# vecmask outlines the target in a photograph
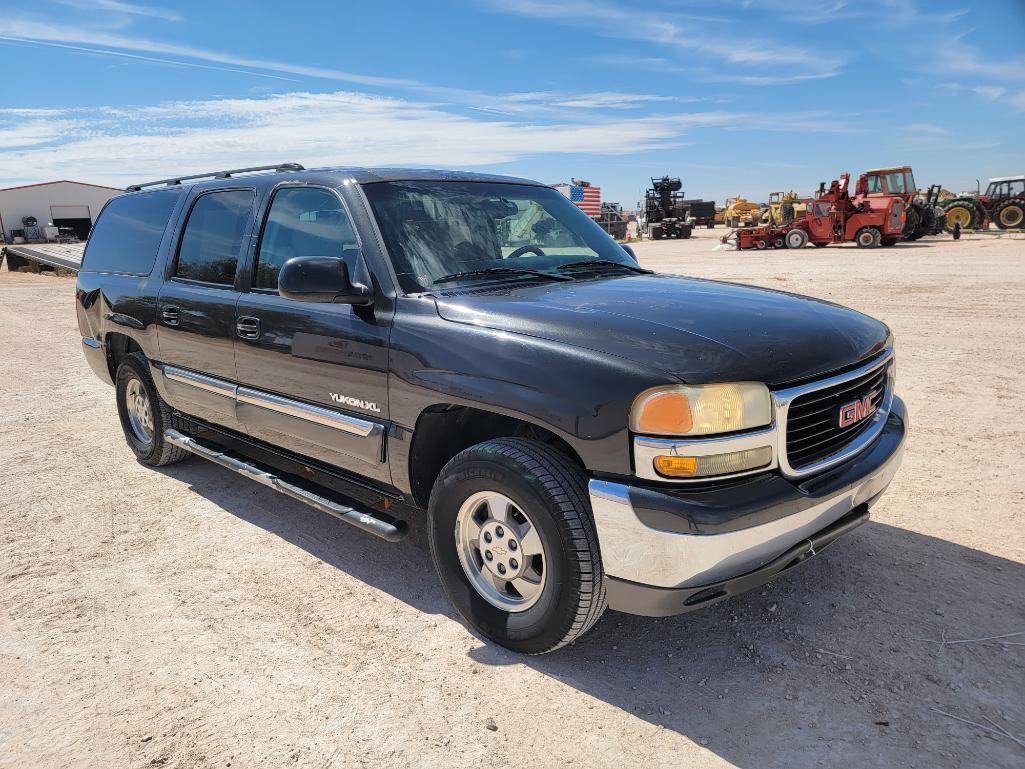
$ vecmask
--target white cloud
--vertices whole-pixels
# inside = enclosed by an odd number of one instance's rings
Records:
[[[596,92],[598,93],[582,94],[562,99],[556,98],[553,102],[556,106],[589,109],[624,109],[654,102],[666,102],[675,101],[674,97],[632,93],[610,92]]]
[[[169,8],[139,5],[118,0],[53,0],[61,4],[85,10],[92,10],[107,11],[112,13],[147,17],[173,21],[182,21],[181,13]]]
[[[0,132],[0,142],[17,149],[0,154],[0,179],[24,179],[28,168],[36,179],[72,177],[113,184],[226,166],[260,164],[276,160],[296,160],[307,165],[383,165],[406,164],[452,166],[492,165],[548,153],[626,154],[671,146],[677,141],[685,125],[663,119],[641,118],[605,122],[536,124],[518,121],[475,119],[447,112],[428,104],[348,92],[294,93],[262,99],[229,99],[173,103],[133,109],[105,108],[66,115],[67,119],[47,121],[30,120]]]
[[[1007,89],[1001,86],[985,85],[972,87],[973,92],[982,97],[994,101],[998,100],[1007,93]]]

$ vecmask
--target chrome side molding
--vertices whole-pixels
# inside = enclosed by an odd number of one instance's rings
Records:
[[[334,411],[244,387],[238,387],[236,397],[237,401],[319,424],[363,437],[370,435],[378,424],[342,414]]]
[[[242,403],[329,427],[364,438],[376,431],[384,428],[381,424],[347,415],[322,407],[309,404],[246,387],[242,387],[228,381],[173,366],[165,365],[160,368],[165,378],[171,381],[191,386],[221,396],[233,399],[237,403]]]
[[[172,381],[192,386],[215,394],[234,399],[236,396],[237,386],[227,381],[172,366],[163,366],[161,370],[166,378]]]

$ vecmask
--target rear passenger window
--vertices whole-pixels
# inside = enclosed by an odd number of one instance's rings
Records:
[[[284,187],[274,195],[259,248],[253,284],[254,288],[277,289],[278,272],[286,260],[297,256],[327,256],[344,259],[352,275],[360,253],[357,240],[349,220],[337,196],[325,189],[304,187]]]
[[[233,285],[241,245],[251,216],[255,195],[252,190],[229,190],[207,193],[198,198],[190,212],[180,244],[175,274],[177,277],[210,283],[228,285]]]
[[[107,272],[140,275],[148,275],[152,269],[162,237],[171,214],[180,196],[180,190],[163,190],[128,195],[112,199],[103,210],[89,238],[83,260],[83,271]]]

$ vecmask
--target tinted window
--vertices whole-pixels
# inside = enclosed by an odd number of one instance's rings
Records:
[[[877,193],[882,192],[881,181],[881,177],[876,175],[868,176],[868,194]]]
[[[251,190],[230,190],[205,194],[198,198],[190,213],[180,245],[175,275],[187,279],[227,285],[233,285],[240,248],[251,213],[255,195]]]
[[[162,190],[125,196],[112,199],[103,210],[91,234],[83,260],[83,270],[145,275],[150,272],[154,263],[159,245],[172,211],[180,196],[180,190]]]
[[[293,187],[280,189],[274,197],[262,236],[253,283],[255,288],[276,289],[279,270],[286,260],[298,256],[327,256],[345,259],[351,275],[354,273],[360,252],[357,240],[349,220],[338,198],[326,189]]]

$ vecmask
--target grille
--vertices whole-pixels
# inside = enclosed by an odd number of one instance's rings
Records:
[[[882,366],[852,380],[799,396],[791,402],[786,419],[786,444],[787,458],[792,468],[800,470],[844,451],[852,441],[869,429],[874,421],[871,417],[862,419],[847,427],[841,428],[839,424],[839,410],[843,405],[862,400],[871,394],[875,396],[873,401],[880,409],[885,404],[889,370],[892,363],[888,361]]]

